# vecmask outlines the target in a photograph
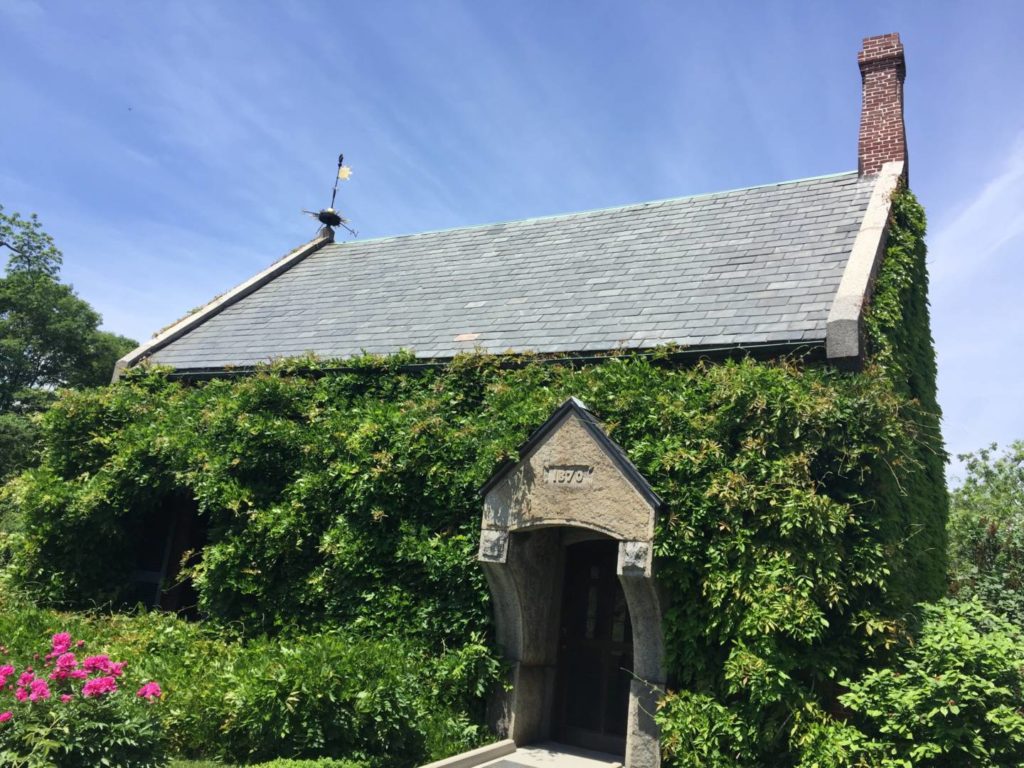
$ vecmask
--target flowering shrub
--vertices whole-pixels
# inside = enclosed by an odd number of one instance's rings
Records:
[[[462,647],[437,653],[422,644],[398,638],[374,639],[333,631],[242,640],[228,627],[210,622],[189,622],[168,613],[69,613],[40,608],[15,591],[0,590],[0,637],[10,650],[9,657],[31,661],[41,636],[49,636],[54,626],[67,627],[75,638],[85,638],[88,651],[71,648],[82,663],[100,648],[112,659],[130,661],[116,681],[119,691],[95,698],[76,695],[71,707],[118,703],[132,718],[158,716],[161,745],[176,759],[247,765],[284,757],[344,761],[331,768],[409,768],[475,747],[493,738],[483,726],[485,695],[501,676],[501,667],[478,636],[468,635]],[[20,717],[9,691],[0,691],[0,711],[12,710]],[[0,741],[0,768],[10,765],[4,758]]]
[[[68,632],[52,635],[50,649],[38,667],[39,654],[34,655],[33,664],[21,667],[8,663],[0,664],[0,764],[12,768],[24,767],[85,768],[102,765],[112,768],[153,768],[166,764],[157,718],[151,707],[163,694],[159,684],[151,681],[145,683],[131,696],[124,685],[126,662],[112,660],[106,655],[84,656],[84,640],[75,642]],[[0,655],[7,656],[6,648],[0,645]]]

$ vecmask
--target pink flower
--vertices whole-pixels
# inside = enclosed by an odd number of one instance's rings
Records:
[[[23,702],[29,698],[29,694],[25,688],[19,688],[15,691],[15,697],[19,702]]]
[[[72,639],[70,634],[66,632],[63,632],[52,635],[52,649],[55,654],[59,655],[69,650],[72,643]]]
[[[60,700],[62,703],[66,703],[71,701],[73,697],[69,694],[63,694],[60,696]]]
[[[76,648],[81,648],[85,646],[85,641],[80,639],[75,644]]]
[[[106,654],[87,657],[82,663],[83,668],[90,672],[95,671],[107,671],[111,662],[108,656]]]
[[[117,691],[117,685],[114,677],[107,676],[103,677],[99,677],[88,680],[84,685],[82,691],[84,697],[94,697]]]
[[[146,700],[151,701],[162,696],[162,690],[160,686],[157,682],[148,682],[141,687],[137,692],[137,697],[145,698]]]
[[[11,665],[2,665],[0,668],[0,676],[9,676],[15,673],[15,667]]]
[[[6,722],[11,719],[13,715],[11,711],[6,711],[0,714],[0,723]]]
[[[108,656],[104,654],[86,658],[82,663],[82,668],[90,672],[102,672],[117,677],[122,675],[125,662],[112,662]]]
[[[32,701],[43,700],[49,699],[51,695],[50,690],[45,680],[41,679],[36,679],[31,684],[31,692],[28,698]]]
[[[60,655],[56,662],[56,666],[53,672],[48,676],[52,680],[60,680],[68,678],[77,668],[78,663],[74,653],[68,652]]]
[[[34,680],[34,675],[30,669],[20,675],[17,681],[17,685],[21,687],[28,686]]]

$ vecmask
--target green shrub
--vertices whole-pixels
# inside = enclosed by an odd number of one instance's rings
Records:
[[[161,691],[157,684],[149,682],[135,690],[138,680],[124,673],[124,662],[113,662],[107,655],[91,653],[73,642],[68,632],[53,635],[52,647],[43,660],[37,652],[32,663],[8,663],[17,657],[6,657],[0,670],[0,764],[14,768],[93,768],[101,765],[110,768],[158,768],[167,762],[157,711]]]
[[[112,700],[97,702],[74,702],[58,707],[30,706],[6,723],[0,723],[0,763],[7,768],[93,768],[103,765],[112,768],[158,768],[168,763],[162,744],[159,723],[138,705]]]
[[[499,666],[479,637],[466,637],[463,646],[437,655],[419,643],[395,638],[376,640],[330,632],[291,637],[239,639],[223,629],[189,623],[164,613],[106,615],[65,614],[37,608],[8,594],[0,596],[0,639],[16,657],[30,658],[37,638],[65,626],[92,645],[131,659],[126,672],[134,680],[159,680],[164,690],[160,706],[150,710],[158,716],[170,752],[183,757],[218,758],[230,763],[250,763],[278,757],[319,757],[323,755],[363,760],[381,768],[422,763],[474,747],[489,737],[480,725],[484,696],[498,678]]]
[[[449,754],[471,744],[478,732],[456,734],[446,733],[446,719],[455,717],[449,676],[438,674],[450,661],[431,659],[415,646],[394,641],[377,642],[330,633],[289,641],[263,641],[247,644],[223,679],[224,701],[221,726],[222,736],[215,752],[226,759],[253,761],[280,755],[300,756],[341,755],[387,765],[411,765],[431,754]],[[473,664],[472,654],[485,655],[483,646],[468,646],[456,653]],[[427,744],[432,737],[439,743]]]
[[[1024,633],[976,601],[961,602],[945,600],[938,604],[923,606],[923,625],[914,642],[902,650],[890,666],[867,671],[859,680],[847,681],[848,692],[838,697],[848,711],[849,723],[821,721],[804,743],[802,766],[826,768],[866,764],[883,768],[937,768],[956,765],[988,768],[1024,765]]]
[[[1016,442],[999,455],[995,445],[974,453],[958,456],[965,462],[967,473],[963,483],[951,495],[949,558],[951,593],[963,599],[977,598],[990,608],[1024,627],[1024,442]]]
[[[365,764],[356,761],[325,758],[314,760],[304,760],[278,759],[256,765],[251,768],[365,768]]]
[[[755,759],[754,748],[758,739],[742,716],[732,711],[709,696],[684,691],[666,695],[660,702],[656,718],[661,730],[662,751],[666,764],[680,768],[738,768],[751,764]]]

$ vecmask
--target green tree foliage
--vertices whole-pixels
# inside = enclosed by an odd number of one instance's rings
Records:
[[[992,768],[1024,765],[1024,636],[1019,628],[985,608],[980,602],[946,600],[921,607],[923,623],[914,643],[903,648],[889,666],[872,669],[856,680],[846,681],[849,690],[839,697],[848,714],[847,723],[825,722],[811,729],[803,742],[801,768],[845,768],[849,766],[876,766],[880,768],[944,768],[956,766]]]
[[[6,273],[0,280],[0,478],[34,463],[37,430],[30,415],[39,412],[53,400],[54,390],[61,387],[88,387],[108,383],[115,361],[133,347],[136,342],[121,336],[99,330],[100,316],[68,286],[58,281],[62,257],[51,236],[46,233],[35,215],[23,220],[17,213],[6,214],[0,205],[0,243],[8,247],[9,255]]]
[[[950,587],[952,594],[965,598],[977,597],[990,608],[1008,617],[1019,626],[1024,627],[1024,441],[1017,441],[1000,455],[996,445],[959,457],[966,465],[966,476],[962,485],[952,492],[949,532]]]
[[[0,204],[0,246],[6,246],[11,252],[8,264],[8,273],[29,272],[43,275],[56,279],[63,261],[63,257],[51,236],[45,232],[36,214],[31,214],[28,219],[22,219],[18,213],[6,214]]]

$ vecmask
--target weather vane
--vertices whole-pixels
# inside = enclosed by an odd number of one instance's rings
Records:
[[[344,164],[344,155],[339,153],[337,172],[334,182],[330,207],[315,212],[303,210],[303,213],[311,216],[324,225],[321,231],[328,230],[333,240],[334,228],[341,226],[355,237],[359,234],[347,225],[347,220],[338,213],[334,207],[339,181],[347,180],[351,177],[352,169]]]

